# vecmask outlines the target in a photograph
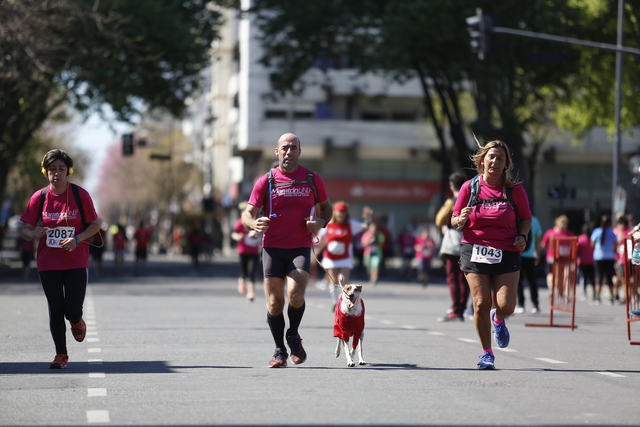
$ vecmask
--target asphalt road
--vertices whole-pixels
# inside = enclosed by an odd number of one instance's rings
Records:
[[[266,322],[265,298],[259,291],[255,302],[249,303],[236,291],[235,264],[224,262],[210,264],[197,272],[184,260],[155,259],[145,277],[108,275],[90,284],[84,312],[89,329],[86,342],[76,343],[68,333],[70,361],[67,370],[46,369],[55,353],[48,329],[47,306],[38,281],[22,282],[18,275],[6,274],[0,281],[0,340],[0,426],[52,425],[133,425],[137,426],[196,425],[394,426],[586,425],[640,425],[640,346],[631,346],[627,340],[624,306],[594,306],[582,301],[577,302],[576,329],[524,326],[528,322],[549,322],[547,291],[542,291],[542,314],[520,314],[507,320],[512,342],[506,350],[496,349],[496,371],[476,371],[480,347],[472,322],[437,323],[448,305],[448,290],[441,280],[427,287],[388,280],[375,287],[365,286],[363,293],[367,311],[364,355],[368,365],[348,368],[344,356],[335,359],[330,296],[312,285],[307,291],[307,308],[300,331],[309,357],[306,363],[281,369],[266,368],[274,347]],[[635,340],[640,336],[640,324],[632,324]],[[569,321],[564,313],[555,315],[557,323]]]

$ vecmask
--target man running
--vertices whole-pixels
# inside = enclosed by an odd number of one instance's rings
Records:
[[[305,309],[305,292],[309,276],[312,238],[321,228],[326,227],[332,215],[333,210],[328,198],[323,180],[320,175],[298,165],[301,149],[300,139],[292,133],[285,133],[278,140],[275,152],[279,162],[278,166],[260,178],[255,185],[247,205],[242,215],[242,224],[247,228],[263,234],[262,251],[265,293],[268,307],[267,320],[276,348],[268,367],[275,368],[286,367],[288,356],[284,342],[285,338],[291,351],[291,359],[294,364],[304,363],[307,357],[298,331]],[[289,325],[285,335],[285,319],[283,314],[285,302],[285,283],[289,302],[287,310]],[[318,205],[317,216],[312,215],[316,205]],[[265,212],[259,216],[261,207]]]

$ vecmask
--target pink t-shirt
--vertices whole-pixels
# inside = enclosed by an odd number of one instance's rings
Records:
[[[569,237],[573,237],[574,233],[568,230],[564,231],[555,230],[555,227],[546,231],[542,238],[541,243],[546,249],[546,263],[553,263],[554,257],[554,248],[553,239],[556,238]]]
[[[430,237],[426,238],[420,235],[415,238],[415,258],[418,260],[432,260],[436,251],[436,244],[434,240]]]
[[[262,246],[266,248],[279,248],[288,249],[308,247],[312,248],[312,234],[307,230],[305,218],[309,217],[311,208],[315,206],[315,197],[312,187],[308,184],[301,184],[287,185],[272,189],[272,205],[266,196],[269,190],[268,173],[258,179],[252,191],[248,204],[259,208],[265,206],[264,217],[273,214],[277,215],[270,218],[269,228],[263,235]],[[294,180],[301,181],[307,181],[308,169],[299,165],[295,172],[286,175],[277,168],[272,169],[275,184],[290,182]],[[313,173],[313,178],[317,193],[318,203],[324,203],[328,198],[324,182],[317,173]]]
[[[42,216],[44,228],[53,229],[60,227],[75,227],[74,235],[82,232],[84,228],[79,210],[72,190],[69,186],[66,191],[59,195],[47,190],[42,214],[39,212],[40,208],[41,189],[34,193],[31,197],[27,207],[21,218],[21,222],[36,226]],[[66,270],[88,267],[89,249],[87,242],[81,242],[77,249],[73,251],[67,251],[61,248],[50,247],[45,244],[47,239],[43,236],[38,243],[37,260],[38,271],[59,270]],[[86,223],[94,222],[98,217],[91,198],[88,192],[82,188],[78,187],[81,202]]]
[[[593,265],[594,263],[593,248],[591,244],[590,236],[586,234],[582,234],[578,236],[578,257],[579,255],[578,264],[581,265]]]
[[[237,250],[239,254],[258,254],[260,249],[260,242],[258,238],[249,237],[249,230],[245,228],[242,224],[241,218],[237,219],[234,229],[235,232],[242,233],[243,236],[241,240],[237,242]]]
[[[462,243],[477,244],[513,252],[518,252],[514,245],[514,241],[519,232],[516,223],[516,213],[507,201],[501,201],[476,205],[468,219],[463,229]],[[532,217],[526,192],[522,184],[515,184],[512,190],[512,198],[520,220],[526,220]],[[503,185],[491,186],[485,183],[481,174],[480,179],[479,192],[475,199],[499,199],[504,198]],[[470,189],[471,179],[463,184],[457,198],[452,216],[459,216],[462,209],[467,206],[471,193]]]

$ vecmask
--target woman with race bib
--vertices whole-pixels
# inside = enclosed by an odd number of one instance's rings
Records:
[[[460,266],[469,284],[473,301],[475,326],[483,350],[477,369],[495,369],[493,351],[491,345],[491,329],[493,325],[493,337],[499,347],[504,348],[508,346],[510,338],[505,319],[513,313],[517,302],[517,293],[521,262],[520,254],[525,248],[532,217],[526,192],[523,186],[510,180],[507,173],[513,166],[509,149],[503,141],[495,140],[480,146],[478,152],[471,157],[479,176],[464,183],[460,190],[451,219],[452,226],[462,231]]]
[[[318,251],[322,253],[322,266],[327,272],[330,277],[328,279],[333,286],[330,285],[332,301],[334,309],[341,294],[338,289],[335,289],[339,282],[339,276],[342,275],[346,284],[350,283],[350,274],[353,267],[353,242],[354,236],[367,229],[371,222],[373,211],[371,208],[364,206],[362,216],[365,222],[361,222],[350,218],[348,205],[344,202],[340,201],[334,204],[332,217],[327,226],[319,231],[317,247]]]
[[[89,245],[85,241],[100,230],[100,223],[91,198],[87,191],[69,182],[69,178],[73,172],[73,162],[66,152],[54,148],[43,157],[40,170],[49,181],[49,185],[33,194],[21,219],[24,224],[21,230],[21,237],[26,240],[40,239],[37,251],[37,266],[41,282],[48,304],[50,329],[56,350],[56,356],[49,366],[50,369],[61,369],[66,367],[69,358],[66,343],[66,329],[65,318],[70,322],[72,334],[77,342],[85,340],[86,326],[82,318],[88,275]]]

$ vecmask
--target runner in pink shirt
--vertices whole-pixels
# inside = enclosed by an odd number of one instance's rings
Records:
[[[552,289],[552,268],[554,257],[554,244],[553,242],[555,238],[570,237],[574,236],[574,233],[568,229],[568,217],[565,215],[561,215],[556,218],[553,228],[546,231],[541,240],[541,247],[546,250],[546,280],[548,288]]]
[[[298,330],[305,308],[305,291],[309,278],[312,238],[322,227],[326,227],[333,212],[322,178],[318,174],[298,165],[298,159],[302,151],[300,139],[292,133],[286,133],[279,138],[275,152],[278,157],[279,165],[257,180],[246,208],[241,217],[244,227],[263,234],[262,251],[265,291],[268,309],[267,319],[276,347],[274,354],[268,366],[274,368],[286,367],[289,355],[284,344],[285,338],[291,350],[291,359],[294,364],[305,363],[306,356]],[[283,314],[285,302],[285,281],[289,304],[288,308],[289,328],[285,333],[285,319]],[[260,209],[264,207],[264,213],[260,215]]]
[[[69,358],[67,350],[65,332],[66,328],[65,319],[69,320],[74,338],[80,342],[84,340],[86,329],[82,316],[88,276],[89,246],[85,241],[100,230],[100,223],[91,198],[87,191],[69,182],[69,178],[73,172],[73,162],[66,152],[54,148],[45,155],[41,164],[41,171],[49,181],[49,185],[33,194],[21,219],[24,225],[21,231],[21,237],[29,241],[39,238],[37,253],[37,265],[43,289],[48,302],[50,331],[56,348],[56,356],[49,366],[50,369],[61,369],[66,367]]]
[[[237,250],[240,260],[240,276],[238,279],[238,292],[241,294],[246,294],[246,298],[248,302],[253,302],[255,295],[255,283],[260,251],[260,234],[255,231],[246,229],[242,224],[241,218],[238,218],[231,234],[232,239],[237,242]],[[243,211],[246,207],[246,202],[242,202],[238,207]]]
[[[493,339],[500,348],[508,347],[510,336],[505,320],[515,311],[521,262],[520,253],[525,249],[527,236],[532,222],[528,199],[524,187],[510,180],[508,173],[513,164],[508,146],[501,140],[486,142],[472,158],[479,176],[462,185],[455,204],[451,220],[451,225],[462,231],[460,266],[469,284],[474,306],[474,321],[483,352],[477,365],[479,369],[495,369],[493,351],[491,347],[491,326],[494,328]]]

